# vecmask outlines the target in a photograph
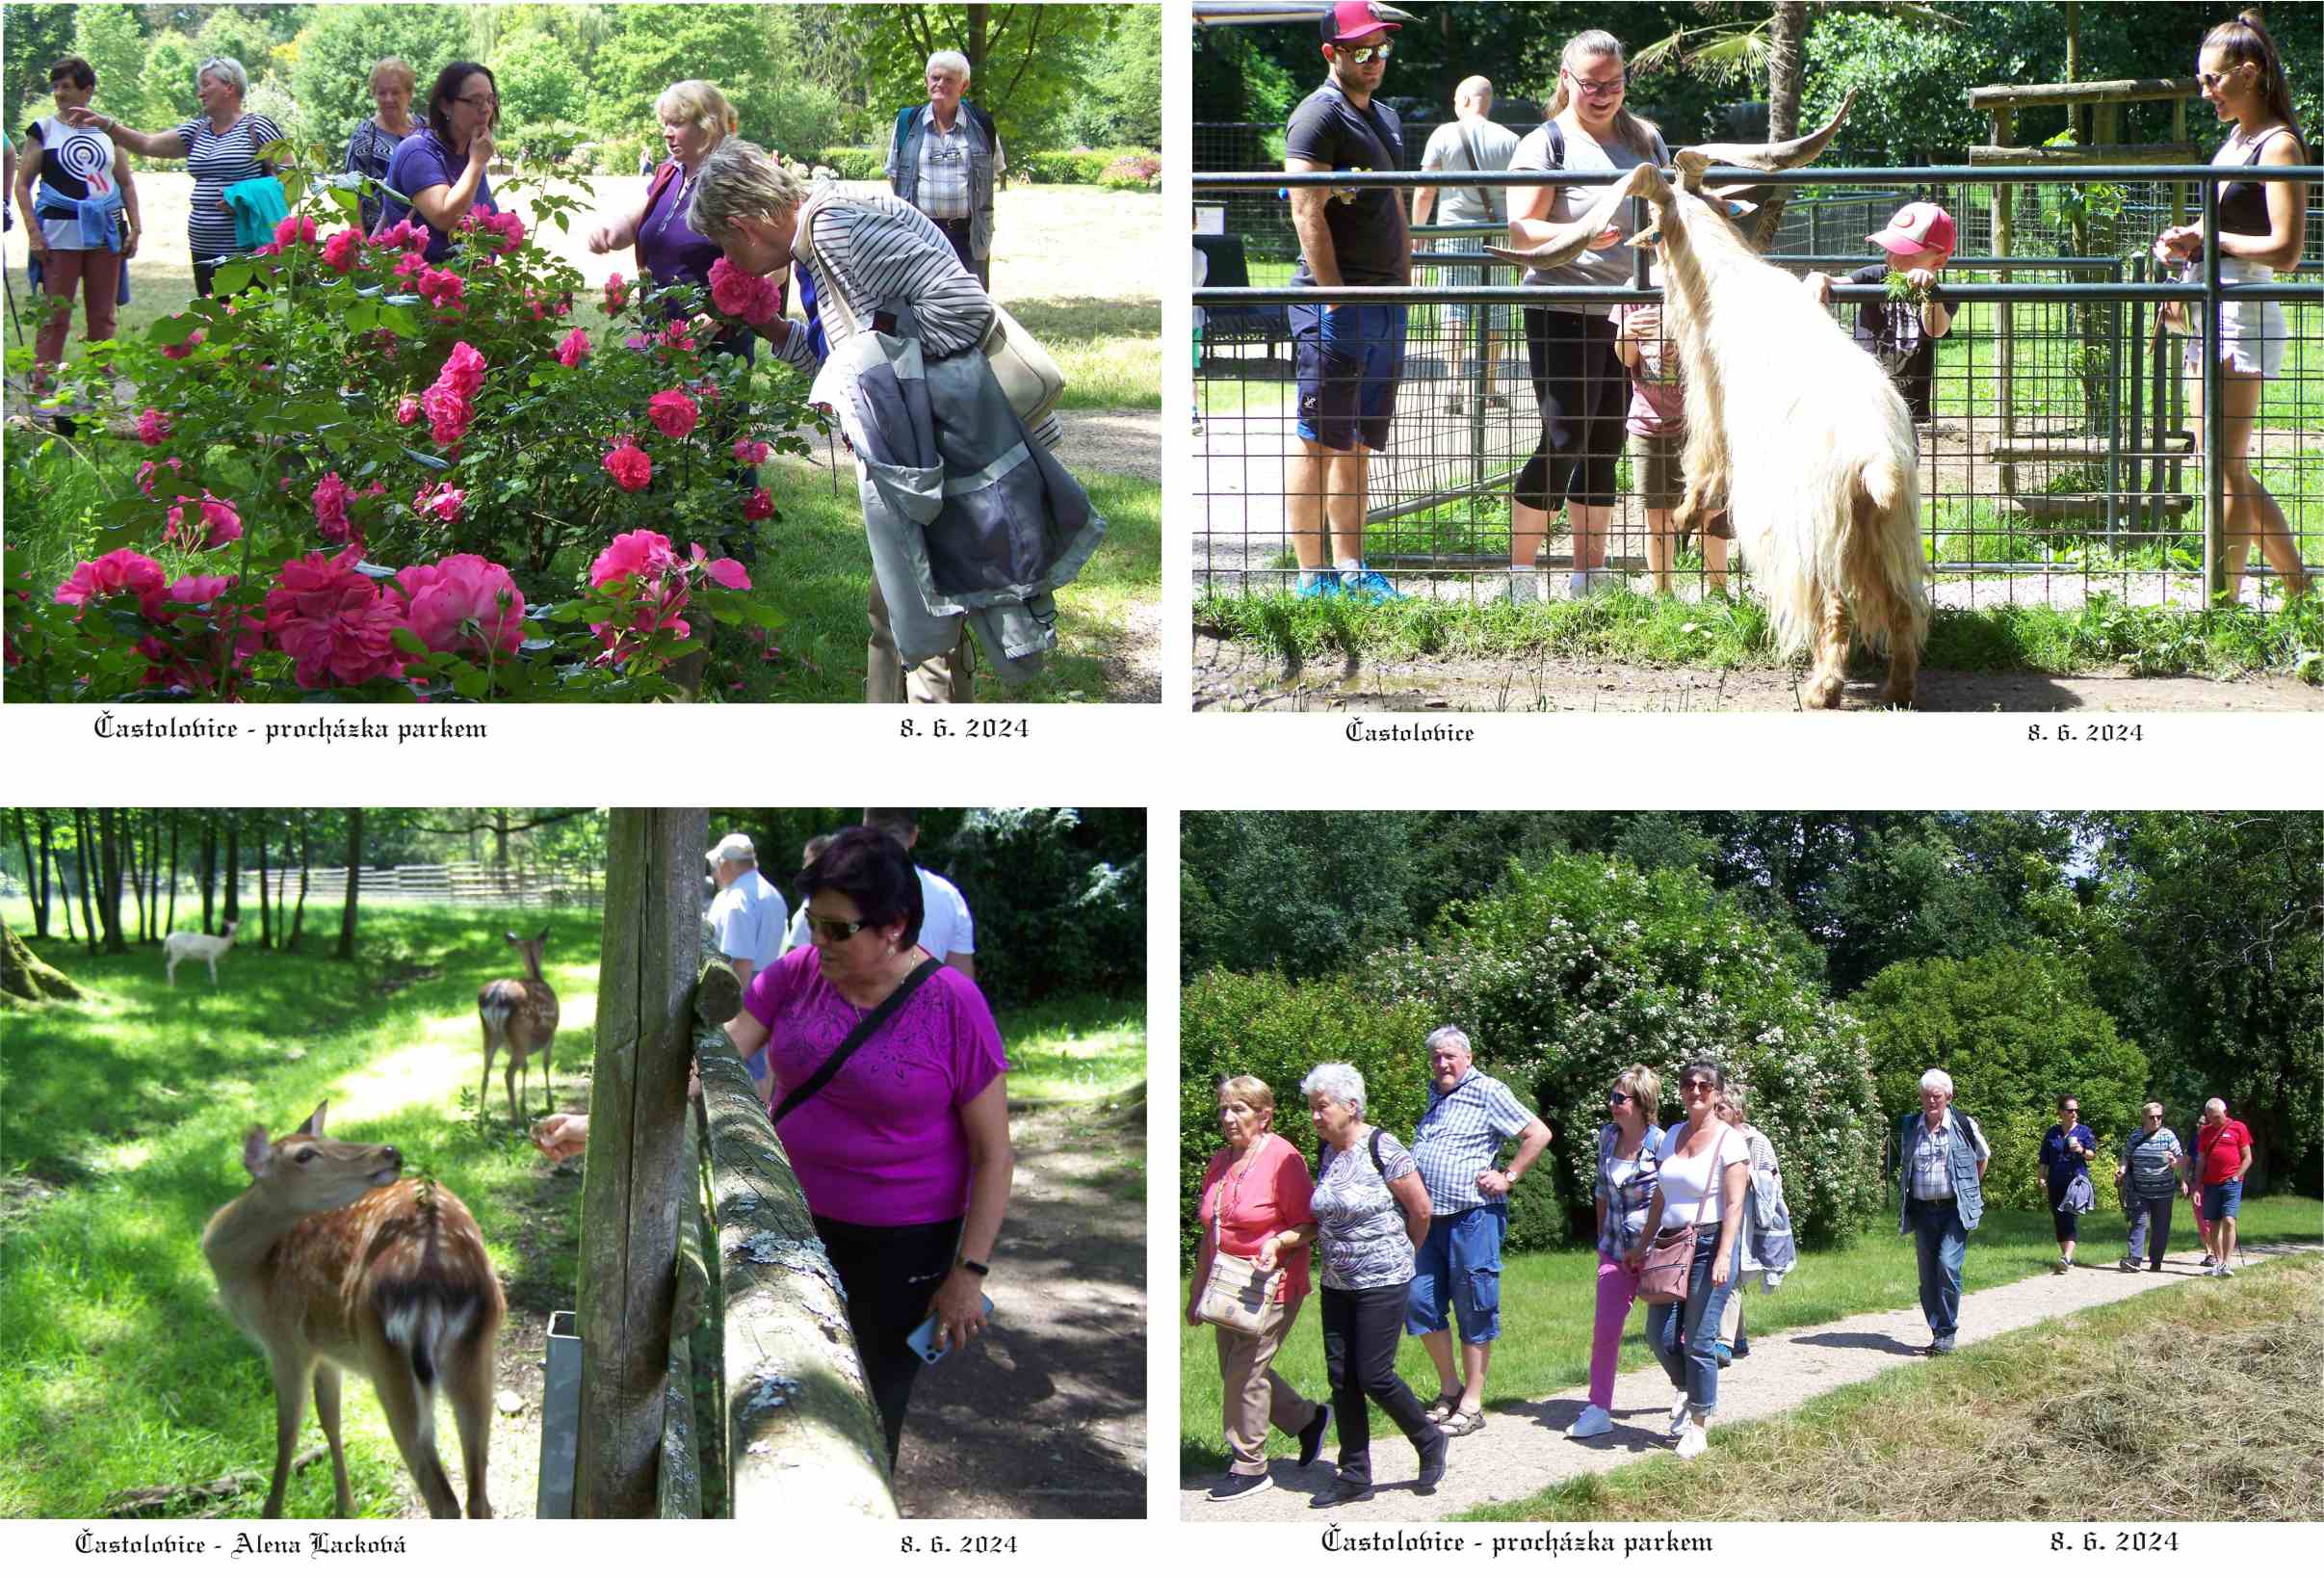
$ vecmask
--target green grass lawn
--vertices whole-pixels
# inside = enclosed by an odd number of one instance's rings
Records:
[[[770,589],[788,613],[786,625],[774,634],[770,658],[742,668],[742,688],[726,699],[790,702],[846,702],[862,700],[870,566],[856,485],[843,456],[836,497],[830,473],[787,461],[762,469],[782,514],[766,532],[752,570],[754,584]],[[1158,601],[1161,583],[1161,487],[1134,477],[1096,473],[1080,478],[1109,523],[1108,537],[1074,583],[1058,593],[1060,644],[1037,679],[1012,693],[986,677],[979,685],[979,700],[1023,702],[1113,699],[1108,659],[1119,660],[1136,605]]]
[[[1606,1473],[1576,1476],[1520,1500],[1471,1510],[1461,1521],[1987,1521],[2310,1520],[2324,1461],[2324,1440],[2309,1418],[2324,1345],[2313,1316],[2324,1291],[2324,1267],[2314,1256],[2254,1265],[2231,1282],[2187,1279],[1971,1345],[1942,1365],[1907,1366],[1820,1395],[1787,1414],[1712,1431],[1713,1453],[1688,1463],[1661,1452]],[[2234,1489],[2211,1503],[2200,1487],[2230,1486]]]
[[[1145,1010],[1143,1001],[1130,1002],[1085,993],[1007,1011],[998,1016],[1009,1061],[1008,1092],[1012,1102],[1085,1102],[1122,1095],[1142,1084],[1147,1077]]]
[[[358,963],[330,962],[336,913],[309,914],[305,952],[294,956],[239,945],[221,961],[221,986],[181,966],[176,993],[166,989],[158,947],[94,959],[53,938],[38,950],[93,996],[11,1015],[0,1144],[0,1436],[13,1444],[0,1469],[0,1516],[91,1516],[119,1490],[258,1470],[261,1484],[231,1510],[254,1514],[273,1458],[272,1392],[262,1356],[219,1310],[197,1240],[209,1217],[248,1182],[239,1161],[242,1133],[252,1121],[282,1134],[327,1096],[334,1137],[399,1145],[411,1170],[431,1172],[469,1205],[516,1304],[575,1284],[579,1191],[565,1187],[569,1215],[560,1231],[540,1236],[526,1229],[544,1176],[538,1156],[508,1121],[498,1072],[482,1125],[474,1108],[483,1067],[474,996],[484,983],[521,968],[502,937],[509,913],[365,906]],[[591,1056],[600,922],[591,912],[553,912],[544,965],[562,1006],[556,1060],[561,1092]],[[346,1387],[350,1467],[359,1509],[374,1515],[401,1506],[405,1475],[367,1384]],[[327,1516],[332,1495],[327,1471],[294,1478],[290,1515]],[[530,1105],[545,1111],[535,1066]]]
[[[1503,1334],[1494,1347],[1486,1405],[1531,1400],[1585,1383],[1595,1302],[1595,1250],[1568,1250],[1509,1257],[1501,1286]],[[1883,1218],[1844,1249],[1811,1252],[1777,1293],[1752,1292],[1745,1304],[1752,1335],[1823,1325],[1854,1314],[1918,1305],[1918,1276],[1914,1242],[1893,1232],[1893,1218]],[[1227,1461],[1220,1440],[1221,1390],[1214,1337],[1207,1328],[1187,1328],[1182,1319],[1191,1287],[1183,1276],[1176,1309],[1181,1330],[1182,1402],[1181,1471],[1188,1476],[1222,1473]],[[2048,1212],[1989,1210],[1971,1243],[1963,1283],[1969,1293],[2047,1273],[2057,1253]],[[2315,1238],[2324,1223],[2317,1199],[2272,1196],[2246,1202],[2240,1220],[2247,1244]],[[1320,1332],[1312,1301],[1274,1364],[1280,1374],[1310,1399],[1327,1396]],[[2112,1262],[2126,1240],[2127,1224],[2119,1212],[2100,1211],[2084,1218],[2079,1259],[2090,1264]],[[1399,1345],[1398,1372],[1424,1400],[1436,1394],[1435,1371],[1418,1341]],[[1624,1371],[1653,1364],[1644,1345],[1642,1317],[1633,1311],[1622,1344],[1620,1365]],[[2174,1224],[2174,1244],[2192,1245],[2195,1234],[2182,1209]],[[1374,1407],[1374,1433],[1394,1436],[1395,1427]]]

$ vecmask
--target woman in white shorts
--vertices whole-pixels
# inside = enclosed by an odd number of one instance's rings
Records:
[[[2224,431],[2221,462],[2226,496],[2225,572],[2229,596],[2237,597],[2251,547],[2256,541],[2283,581],[2286,597],[2305,593],[2311,584],[2296,539],[2280,505],[2253,475],[2247,456],[2264,382],[2280,374],[2289,337],[2280,302],[2224,302],[2219,323]],[[2235,130],[2210,161],[2214,166],[2304,164],[2309,157],[2294,117],[2280,53],[2257,18],[2248,13],[2211,29],[2201,48],[2198,72],[2203,95]],[[2228,283],[2265,284],[2300,261],[2306,202],[2304,182],[2246,180],[2223,185],[2217,205],[2220,276]],[[2201,224],[2165,228],[2154,244],[2155,258],[2169,265],[2201,259],[2206,240]],[[2190,416],[2202,434],[2202,338],[2191,337],[2185,358]]]

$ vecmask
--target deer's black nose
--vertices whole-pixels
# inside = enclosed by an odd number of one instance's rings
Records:
[[[399,1150],[393,1145],[383,1146],[384,1165],[398,1168],[402,1167],[403,1159]]]

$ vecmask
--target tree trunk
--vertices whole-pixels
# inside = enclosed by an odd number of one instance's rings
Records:
[[[179,837],[182,812],[172,807],[169,812],[170,842],[168,916],[165,925],[165,933],[175,931],[174,914],[179,883]]]
[[[267,815],[262,811],[258,815],[257,828],[256,865],[260,936],[258,946],[266,950],[273,946],[273,928],[268,881],[269,834]]]
[[[201,863],[202,906],[202,932],[206,934],[213,933],[216,881],[218,869],[218,836],[220,812],[214,809],[204,814],[204,841]]]
[[[161,914],[162,898],[161,883],[163,841],[162,832],[165,812],[158,807],[148,813],[148,840],[146,865],[149,888],[149,940],[158,942],[163,935]]]
[[[129,950],[121,928],[122,861],[120,813],[111,808],[99,808],[98,813],[98,912],[103,931],[104,951],[110,954],[124,954]]]
[[[141,942],[147,939],[145,886],[145,871],[139,848],[137,833],[137,814],[133,811],[123,811],[120,841],[123,857],[123,875],[136,913],[136,939]]]
[[[93,959],[99,950],[99,937],[91,893],[91,881],[89,869],[89,856],[95,840],[88,811],[77,807],[74,812],[76,836],[74,866],[76,884],[81,902],[84,940],[90,954]]]
[[[348,812],[348,832],[345,861],[347,873],[339,939],[336,957],[342,961],[353,961],[355,957],[359,886],[363,855],[362,837],[363,810],[352,807]]]
[[[37,824],[39,829],[38,888],[35,910],[36,924],[36,936],[46,939],[51,907],[50,863],[52,855],[53,828],[49,811],[41,810],[37,813]],[[69,919],[69,906],[65,914]]]
[[[1804,42],[1810,17],[1807,0],[1775,0],[1769,35],[1769,142],[1783,142],[1798,135],[1803,90]],[[1790,188],[1779,186],[1760,212],[1755,244],[1763,253],[1775,245]]]
[[[310,811],[300,808],[298,821],[300,855],[299,887],[297,906],[292,922],[289,947],[295,952],[302,934],[303,913],[308,893],[311,866]]]
[[[225,867],[223,881],[222,919],[230,921],[238,920],[241,912],[240,898],[241,868],[240,863],[240,814],[235,812],[222,812],[225,823]]]
[[[7,922],[0,919],[0,996],[26,1002],[80,999],[84,992],[67,977],[39,960]]]
[[[29,821],[23,807],[15,807],[13,814],[22,852],[28,897],[33,908],[36,935],[43,935],[45,932],[45,910],[40,892],[40,874],[36,867]]]

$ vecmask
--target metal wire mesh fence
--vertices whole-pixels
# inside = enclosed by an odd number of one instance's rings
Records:
[[[1939,606],[2078,605],[2103,593],[2136,605],[2201,607],[2221,587],[2271,607],[2324,557],[2324,285],[2220,279],[2201,265],[2167,278],[2145,250],[2159,227],[2208,210],[2218,180],[2253,172],[2185,166],[2088,170],[1931,167],[1910,170],[1816,170],[1765,178],[1789,195],[1772,263],[1829,278],[1830,309],[1844,327],[1889,303],[1886,285],[1845,280],[1881,255],[1861,241],[1905,200],[1942,200],[1960,222],[1960,242],[1937,296],[1951,314],[1917,424],[1923,537]],[[1327,565],[1354,551],[1400,595],[1473,600],[1571,588],[1576,570],[1597,570],[1575,591],[1621,585],[1700,598],[1749,573],[1740,545],[1674,537],[1661,443],[1611,429],[1612,494],[1602,519],[1570,508],[1554,519],[1537,558],[1512,530],[1512,489],[1544,433],[1528,331],[1660,299],[1654,286],[1518,288],[1518,267],[1480,256],[1488,226],[1422,226],[1409,288],[1292,291],[1287,260],[1270,282],[1244,253],[1245,287],[1225,284],[1240,235],[1198,238],[1212,255],[1208,288],[1197,290],[1195,557],[1200,590],[1264,592],[1297,588],[1300,562]],[[1405,317],[1400,364],[1374,364],[1358,394],[1394,412],[1368,465],[1315,461],[1299,432],[1303,414],[1292,315],[1322,302],[1400,306]],[[2269,311],[2274,367],[2246,424],[2241,394],[2202,372],[2206,335],[2219,335],[2222,304],[2251,323]],[[1196,173],[1196,202],[1265,203],[1288,232],[1283,188],[1299,184],[1420,186],[1422,176]],[[2309,170],[2311,259],[2324,251],[2324,192]],[[2184,301],[2190,334],[2160,326],[2157,302]],[[1629,408],[1629,387],[1602,392]],[[2206,474],[2206,452],[2231,458]]]

